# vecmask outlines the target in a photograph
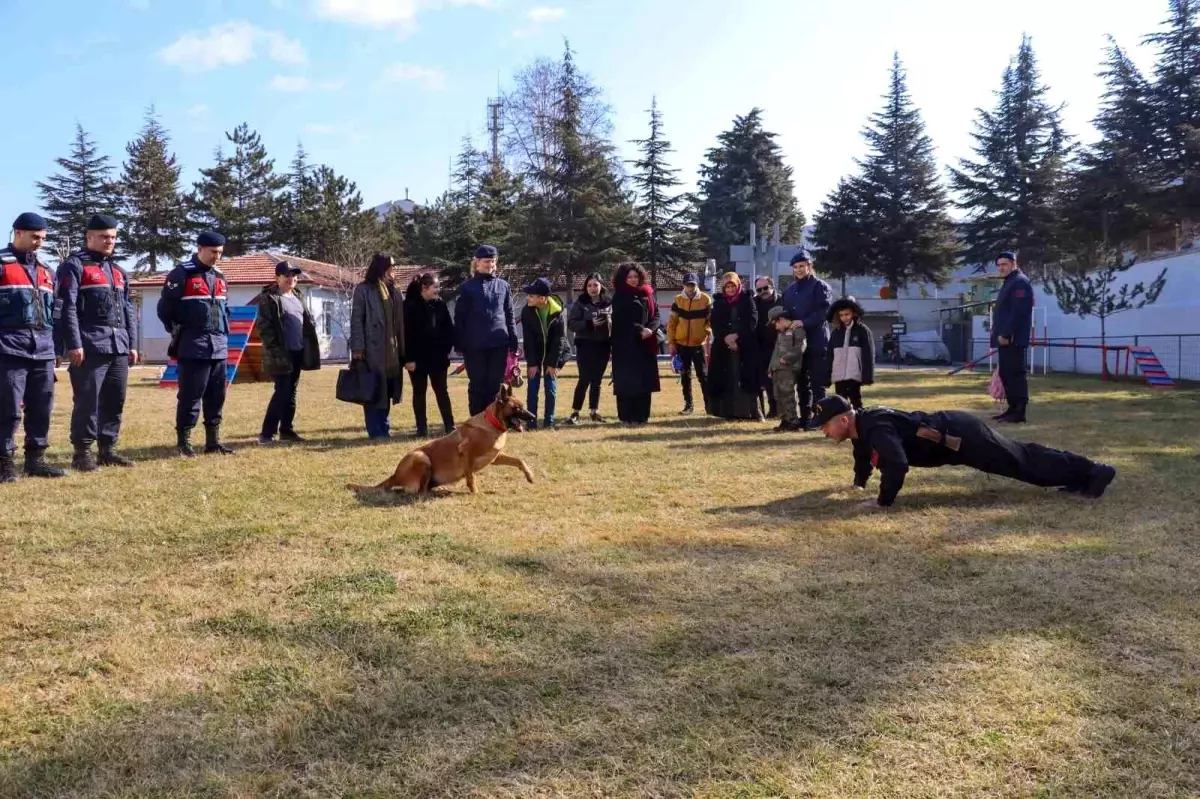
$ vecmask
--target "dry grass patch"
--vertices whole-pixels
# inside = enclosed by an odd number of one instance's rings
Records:
[[[774,436],[758,425],[680,418],[678,385],[666,379],[653,424],[640,430],[594,426],[514,436],[509,447],[535,468],[535,486],[507,468],[485,471],[476,497],[454,488],[429,499],[352,496],[343,484],[382,480],[413,441],[367,444],[356,409],[332,401],[333,369],[303,378],[298,428],[310,444],[262,448],[252,444],[270,390],[264,385],[233,387],[226,416],[234,459],[171,457],[173,394],[154,388],[149,370],[136,370],[123,444],[143,461],[135,469],[6,488],[0,531],[0,795],[393,796],[1192,796],[1200,792],[1200,578],[1197,396],[1069,378],[1035,379],[1034,422],[1016,433],[1111,461],[1121,472],[1105,502],[1091,503],[961,470],[914,471],[898,508],[883,516],[856,511],[849,453],[812,435]],[[886,372],[867,399],[903,408],[990,410],[981,377]],[[63,381],[53,434],[56,458],[64,459],[69,390]],[[465,408],[465,383],[454,379],[456,407]],[[560,407],[569,405],[570,377],[560,387]],[[393,423],[412,423],[406,406]]]

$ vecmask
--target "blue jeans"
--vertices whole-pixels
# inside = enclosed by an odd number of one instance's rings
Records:
[[[364,420],[367,434],[370,439],[383,438],[390,438],[390,420],[391,398],[394,394],[394,390],[396,379],[392,378],[385,381],[384,389],[387,393],[386,405],[380,408],[364,406]]]
[[[557,388],[557,378],[545,372],[544,368],[539,368],[537,375],[528,377],[527,410],[536,417],[538,412],[539,396],[541,385],[544,380],[545,386],[546,400],[544,424],[548,426],[553,424],[555,420],[555,415]]]

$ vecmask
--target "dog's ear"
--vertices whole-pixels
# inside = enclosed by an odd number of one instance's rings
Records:
[[[507,384],[502,384],[497,398],[500,403],[504,403],[508,401],[511,396],[512,391],[510,386]]]

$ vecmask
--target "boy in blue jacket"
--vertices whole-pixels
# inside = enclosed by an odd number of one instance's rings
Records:
[[[518,351],[512,292],[508,283],[495,275],[498,253],[495,247],[486,244],[478,247],[472,262],[473,276],[464,283],[455,304],[455,332],[468,377],[469,413],[473,416],[484,411],[495,399],[503,382],[508,354]]]

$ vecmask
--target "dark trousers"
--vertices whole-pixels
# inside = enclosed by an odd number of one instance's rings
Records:
[[[505,376],[505,368],[507,364],[508,351],[506,347],[499,347],[465,351],[463,355],[469,382],[468,389],[469,412],[471,416],[481,413],[496,399]]]
[[[1000,378],[1005,390],[1005,395],[1010,408],[1028,402],[1028,387],[1026,363],[1027,348],[1012,346],[1000,346],[998,350],[999,368]]]
[[[221,422],[227,387],[226,378],[226,359],[179,359],[178,364],[178,383],[176,427],[181,430],[189,430],[195,427],[202,407],[205,427],[218,426]]]
[[[683,397],[686,404],[693,405],[692,373],[693,369],[700,386],[704,407],[708,407],[708,385],[704,350],[703,346],[693,347],[677,345],[676,350],[682,362],[682,367],[680,375]]]
[[[71,444],[89,446],[98,439],[111,445],[116,442],[119,436],[126,397],[129,368],[129,355],[86,354],[81,365],[69,367],[68,371],[73,391],[73,405],[70,438]]]
[[[427,432],[427,387],[432,386],[436,401],[442,420],[445,432],[450,433],[455,427],[452,404],[448,392],[447,371],[444,369],[427,372],[419,368],[410,374],[413,390],[413,408],[417,431],[421,433]]]
[[[801,364],[800,379],[797,388],[799,400],[801,418],[802,422],[808,422],[812,415],[815,403],[824,398],[827,393],[823,384],[825,359],[827,355],[825,347],[811,345],[806,350]]]
[[[5,454],[16,450],[16,434],[24,417],[25,450],[48,448],[48,435],[54,398],[55,373],[53,360],[38,360],[0,355],[0,446]],[[22,415],[22,401],[25,405]]]
[[[946,411],[934,415],[935,423],[944,424],[945,433],[963,438],[959,452],[953,454],[951,463],[968,466],[986,473],[998,475],[1041,487],[1066,487],[1077,488],[1084,485],[1093,462],[1081,456],[1035,443],[1020,443],[1004,437],[975,416],[966,412]]]
[[[849,401],[854,409],[862,409],[863,405],[862,401],[861,390],[862,385],[857,381],[847,380],[845,381],[837,381],[834,385],[835,393]]]
[[[651,414],[652,394],[645,394],[617,396],[616,401],[619,421],[629,423],[648,423]]]
[[[289,351],[292,368],[288,374],[274,376],[274,390],[267,407],[260,435],[273,438],[277,433],[294,433],[293,425],[297,406],[297,392],[303,360],[303,351]]]
[[[579,378],[574,391],[572,409],[577,413],[582,410],[586,394],[590,411],[598,411],[603,377],[610,360],[610,342],[585,340],[576,338],[576,356]]]
[[[364,423],[369,439],[390,438],[390,423],[391,397],[397,396],[400,377],[381,379],[383,383],[380,390],[386,393],[383,406],[364,406]]]

